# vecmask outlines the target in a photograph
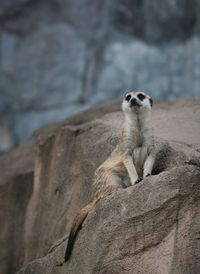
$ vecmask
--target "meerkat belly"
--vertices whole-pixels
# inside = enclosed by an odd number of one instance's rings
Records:
[[[147,147],[143,146],[141,147],[137,147],[134,149],[132,157],[133,157],[133,161],[137,171],[139,177],[141,177],[142,176],[144,163],[146,159],[147,155]]]

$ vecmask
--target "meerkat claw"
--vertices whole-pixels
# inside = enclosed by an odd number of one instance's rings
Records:
[[[135,183],[136,184],[137,184],[142,181],[142,178],[140,176]]]

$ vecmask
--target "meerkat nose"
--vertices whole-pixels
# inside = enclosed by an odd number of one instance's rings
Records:
[[[134,98],[132,98],[131,101],[131,106],[138,106],[137,100]]]

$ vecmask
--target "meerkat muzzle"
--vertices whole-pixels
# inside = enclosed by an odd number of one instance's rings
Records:
[[[140,106],[140,105],[135,98],[132,98],[130,102],[130,105],[131,107],[136,106]]]

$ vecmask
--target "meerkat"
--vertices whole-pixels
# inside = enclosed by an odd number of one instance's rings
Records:
[[[120,188],[124,188],[136,184],[146,177],[151,175],[155,159],[155,154],[153,132],[151,121],[151,111],[153,103],[152,98],[143,92],[133,92],[126,93],[122,103],[122,110],[124,114],[124,125],[121,132],[118,144],[107,160],[96,169],[93,184],[94,198],[92,202],[82,209],[73,221],[64,258],[65,262],[69,260],[77,234],[89,212],[95,207],[98,202]]]

